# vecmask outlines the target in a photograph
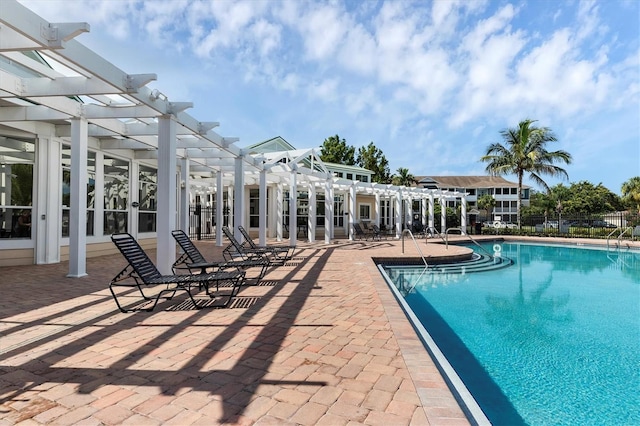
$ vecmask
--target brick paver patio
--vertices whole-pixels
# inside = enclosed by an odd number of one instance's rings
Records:
[[[108,290],[108,281],[126,265],[120,254],[88,259],[86,278],[66,278],[68,263],[0,268],[2,319],[0,323],[0,424],[174,424],[178,425],[257,424],[343,425],[348,424],[468,424],[466,418],[372,262],[371,256],[402,256],[400,241],[359,242],[337,241],[331,245],[301,243],[292,263],[270,270],[261,286],[245,286],[231,308],[194,310],[180,293],[172,300],[160,303],[154,312],[120,313]],[[200,242],[200,249],[211,259],[220,259],[220,249],[210,242]],[[431,244],[422,247],[426,254],[443,249]],[[416,255],[415,248],[406,243],[406,255]],[[121,293],[133,303],[133,291]]]

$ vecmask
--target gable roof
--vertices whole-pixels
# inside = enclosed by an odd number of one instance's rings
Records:
[[[252,154],[260,153],[287,151],[292,151],[297,149],[293,146],[283,138],[277,135],[276,137],[251,145],[245,148]]]
[[[500,176],[418,176],[416,179],[419,185],[436,185],[440,187],[467,188],[484,188],[507,187],[512,187],[517,188],[518,184],[507,180]],[[523,184],[523,190],[531,187]]]

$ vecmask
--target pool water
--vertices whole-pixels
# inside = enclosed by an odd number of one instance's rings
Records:
[[[496,271],[461,274],[423,274],[420,267],[385,267],[386,273],[405,294],[406,301],[465,384],[492,423],[498,425],[528,424],[533,425],[640,425],[640,252],[617,251],[561,246],[548,246],[519,243],[492,243],[484,247],[516,261],[513,266]]]

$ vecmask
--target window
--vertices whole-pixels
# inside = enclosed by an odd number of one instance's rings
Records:
[[[249,189],[249,227],[259,228],[259,189]],[[267,194],[267,206],[268,204],[268,192]],[[266,221],[268,222],[268,215]]]
[[[474,196],[472,195],[476,195],[476,189],[468,189],[469,195]]]
[[[517,195],[518,191],[517,193],[517,188],[511,188],[510,194],[513,195]]]
[[[362,220],[370,220],[371,216],[370,211],[371,213],[371,204],[359,204],[359,219]]]
[[[495,188],[495,194],[497,195],[501,195],[502,193],[502,188]]]
[[[353,174],[351,173],[347,173],[346,175],[346,179],[351,180],[353,180]]]
[[[0,137],[0,238],[13,238],[30,239],[32,234],[31,219],[33,200],[33,169],[35,161],[35,142],[15,139],[8,137]]]
[[[62,175],[63,179],[62,186],[62,223],[61,234],[64,238],[69,236],[70,206],[71,192],[70,194],[71,175],[71,149],[69,145],[63,145],[62,150]],[[87,171],[88,175],[87,192],[87,220],[86,235],[91,236],[95,235],[94,229],[95,215],[95,188],[96,166],[96,153],[89,151],[87,157]]]
[[[108,235],[120,232],[127,232],[128,226],[128,212],[127,208],[128,204],[129,190],[129,163],[126,161],[105,156],[104,161],[104,235]]]
[[[139,193],[138,200],[139,204],[138,211],[138,232],[156,232],[156,226],[157,192],[157,172],[155,169],[141,165],[139,169]]]

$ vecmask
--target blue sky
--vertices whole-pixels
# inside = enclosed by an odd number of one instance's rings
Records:
[[[219,121],[218,134],[241,138],[237,144],[242,147],[280,135],[297,148],[319,147],[326,137],[337,134],[356,148],[372,142],[386,155],[392,172],[404,166],[414,175],[483,175],[485,165],[478,160],[490,143],[502,141],[498,132],[526,118],[538,120],[538,125],[551,128],[559,139],[548,148],[570,151],[575,161],[566,167],[570,180],[545,179],[551,185],[586,180],[602,184],[619,195],[622,182],[640,174],[640,2],[635,0],[611,1],[484,1],[480,0],[414,1],[239,1],[25,0],[24,4],[51,22],[89,22],[91,31],[76,38],[128,73],[157,73],[158,80],[150,84],[175,101],[194,102],[189,114],[202,121]]]

